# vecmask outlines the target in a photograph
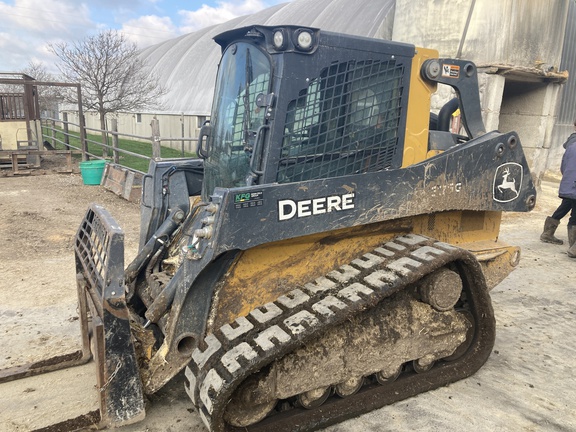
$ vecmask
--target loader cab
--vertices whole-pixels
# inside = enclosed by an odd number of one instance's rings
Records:
[[[273,27],[251,26],[226,32],[215,37],[223,52],[216,82],[214,100],[210,124],[203,127],[200,138],[199,153],[204,160],[203,198],[207,200],[216,187],[231,188],[262,184],[299,182],[397,168],[401,166],[411,65],[414,46],[321,31],[317,29],[292,26]]]

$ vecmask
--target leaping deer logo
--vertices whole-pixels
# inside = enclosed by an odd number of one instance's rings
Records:
[[[510,180],[508,179],[510,175],[510,170],[509,168],[505,168],[503,172],[502,177],[503,180],[501,184],[497,186],[498,189],[501,193],[506,189],[512,190],[515,194],[519,194],[518,193],[515,186],[515,181],[513,178]]]
[[[499,166],[494,174],[493,185],[493,199],[498,202],[504,203],[513,201],[519,197],[519,190],[521,189],[523,182],[523,167],[519,164],[514,162],[510,162]]]

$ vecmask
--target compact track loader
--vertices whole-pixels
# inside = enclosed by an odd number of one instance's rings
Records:
[[[81,225],[75,243],[79,290],[99,371],[102,424],[116,425],[136,421],[144,415],[144,395],[157,391],[184,368],[188,394],[209,431],[300,431],[316,429],[472,375],[487,361],[495,339],[495,321],[489,293],[519,262],[519,249],[498,241],[501,211],[525,212],[534,208],[536,192],[517,133],[486,132],[481,116],[476,65],[466,60],[439,58],[436,52],[411,45],[326,32],[313,28],[257,25],[228,31],[214,38],[222,48],[212,114],[199,135],[198,159],[152,160],[142,191],[140,248],[137,257],[124,269],[123,233],[107,210],[92,204]],[[430,99],[438,84],[451,85],[457,96],[436,115],[430,114]],[[461,134],[450,132],[450,119],[459,108],[463,126]]]

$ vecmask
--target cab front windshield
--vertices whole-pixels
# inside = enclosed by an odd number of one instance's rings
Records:
[[[250,170],[250,161],[255,140],[258,130],[265,123],[265,108],[256,103],[258,97],[269,93],[271,69],[269,58],[254,45],[242,42],[231,45],[226,50],[222,58],[219,69],[211,121],[212,128],[207,147],[207,157],[204,162],[204,195],[210,195],[216,186],[227,188],[245,186]]]

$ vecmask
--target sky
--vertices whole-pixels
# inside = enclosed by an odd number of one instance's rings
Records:
[[[188,33],[241,16],[254,13],[277,4],[286,2],[290,0],[105,0],[0,0],[0,72],[19,72],[26,68],[31,62],[43,64],[50,73],[58,74],[56,63],[57,59],[49,50],[49,44],[78,41],[104,30],[113,29],[121,31],[140,48],[148,46]]]

